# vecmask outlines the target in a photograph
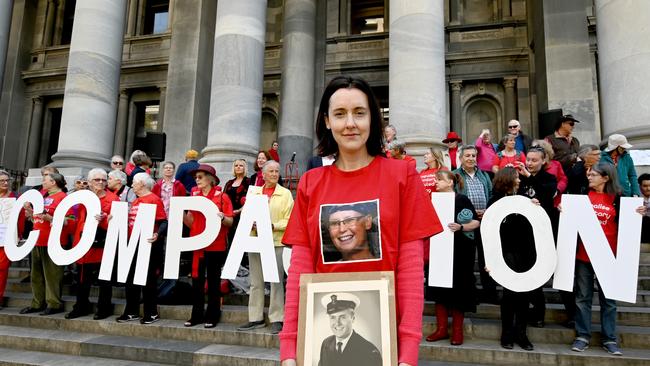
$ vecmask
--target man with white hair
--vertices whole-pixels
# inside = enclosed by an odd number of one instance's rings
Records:
[[[322,342],[320,355],[319,366],[366,365],[378,366],[382,365],[382,357],[376,346],[354,331],[353,326],[356,319],[356,308],[360,305],[360,301],[358,297],[349,293],[333,293],[323,297],[320,302],[326,310],[333,335],[328,337]]]
[[[157,281],[159,270],[163,262],[163,253],[164,237],[167,227],[167,219],[162,200],[156,195],[151,192],[155,182],[148,173],[138,173],[134,176],[132,189],[138,197],[130,207],[128,217],[128,228],[129,236],[131,235],[140,204],[152,204],[156,205],[154,230],[153,236],[147,240],[152,243],[147,276],[145,287],[133,284],[136,260],[132,261],[126,284],[126,305],[123,314],[117,318],[117,322],[126,322],[140,320],[139,306],[141,292],[143,297],[144,309],[144,315],[140,321],[143,324],[150,324],[160,319],[157,309]],[[138,258],[136,252],[133,258]]]
[[[521,130],[521,125],[519,121],[515,119],[511,119],[507,125],[508,133],[515,136],[515,150],[523,152],[525,155],[532,143],[532,138],[529,136],[524,134]]]
[[[107,188],[113,193],[123,202],[128,202],[130,206],[137,197],[135,193],[131,187],[127,186],[127,177],[126,173],[120,170],[114,170],[108,173],[108,177]]]
[[[120,155],[114,155],[111,159],[111,170],[117,170],[124,171],[125,167],[125,163],[124,158]]]
[[[94,242],[91,248],[82,258],[77,261],[78,266],[78,284],[75,304],[72,311],[65,315],[65,319],[72,319],[90,314],[92,306],[89,300],[89,295],[92,284],[97,280],[101,263],[108,225],[108,220],[113,202],[119,201],[118,197],[111,192],[106,190],[107,182],[107,173],[102,169],[96,168],[89,171],[87,178],[90,190],[99,198],[101,210],[99,214],[90,219],[97,220],[98,224]],[[111,301],[112,291],[111,281],[99,280],[99,293],[97,309],[94,319],[98,320],[106,318],[113,313]],[[79,205],[77,216],[77,225],[73,235],[73,246],[77,245],[82,235],[87,217],[87,213],[85,205]]]

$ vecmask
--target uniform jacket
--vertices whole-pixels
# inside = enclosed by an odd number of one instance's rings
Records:
[[[342,353],[338,353],[336,345],[336,337],[333,335],[324,340],[321,347],[319,366],[382,366],[382,360],[380,352],[372,343],[353,331],[347,344]]]

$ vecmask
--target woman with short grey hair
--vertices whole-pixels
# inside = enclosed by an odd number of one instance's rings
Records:
[[[130,206],[137,197],[135,193],[131,187],[127,186],[127,178],[126,174],[122,171],[118,170],[114,170],[108,173],[108,182],[107,187],[110,191],[118,196],[122,202],[128,202]]]

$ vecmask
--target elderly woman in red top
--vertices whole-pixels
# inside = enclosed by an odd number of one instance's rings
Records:
[[[186,196],[186,190],[184,185],[178,180],[174,179],[175,165],[172,161],[167,161],[162,164],[162,178],[157,181],[152,190],[153,193],[160,197],[163,203],[166,215],[169,215],[169,206],[171,197],[178,196]]]
[[[62,190],[65,186],[65,179],[61,174],[55,173],[43,176],[42,189],[44,197],[44,211],[39,214],[32,214],[33,224],[33,230],[41,231],[32,252],[31,262],[31,278],[33,298],[30,306],[22,309],[20,314],[32,313],[42,311],[41,315],[48,315],[63,312],[63,302],[61,296],[61,287],[63,275],[63,267],[55,264],[49,256],[47,248],[54,212],[62,200],[66,197],[66,193]],[[65,242],[64,234],[62,238]]]
[[[164,211],[164,207],[161,199],[150,191],[156,182],[146,173],[137,173],[133,178],[132,188],[137,196],[130,207],[128,215],[128,224],[129,238],[131,235],[140,204],[152,204],[156,206],[155,215],[155,222],[153,236],[147,240],[152,243],[146,283],[144,287],[133,283],[137,255],[137,251],[134,255],[126,285],[126,305],[123,314],[117,318],[117,322],[126,322],[139,320],[140,296],[142,292],[144,307],[144,317],[139,321],[143,324],[150,324],[160,319],[157,309],[157,278],[163,263],[164,243],[163,237],[167,229],[167,217]]]
[[[0,301],[3,299],[8,275],[8,270],[10,266],[11,262],[6,255],[4,249],[4,242],[0,241]],[[14,198],[16,197],[15,193],[10,190],[10,185],[11,179],[9,173],[4,170],[0,170],[0,198]],[[24,220],[24,216],[18,219],[19,225],[23,226]],[[22,228],[19,228],[19,232],[22,232]],[[22,212],[20,216],[24,215]],[[0,309],[2,304],[0,302]]]
[[[493,161],[492,172],[495,173],[507,166],[516,167],[518,161],[525,163],[526,159],[525,155],[521,152],[515,149],[516,141],[516,135],[506,134],[501,140],[499,147],[502,148],[495,156]]]
[[[205,328],[214,328],[219,321],[221,313],[220,303],[221,299],[220,279],[222,266],[225,262],[227,254],[226,247],[226,240],[228,233],[228,228],[233,224],[233,213],[232,204],[229,197],[218,189],[219,180],[213,167],[207,164],[201,164],[198,168],[190,173],[194,175],[197,186],[192,189],[191,195],[205,197],[211,200],[218,208],[221,228],[215,241],[206,248],[194,251],[192,270],[193,304],[191,318],[184,323],[187,328],[203,322]],[[204,216],[190,211],[184,218],[185,225],[190,226],[190,236],[198,235],[205,230],[206,221]],[[204,313],[206,271],[207,273],[208,297],[208,306]]]
[[[111,211],[112,203],[120,200],[116,195],[106,190],[107,180],[107,173],[102,169],[97,168],[90,171],[87,176],[90,190],[97,195],[100,201],[101,213],[92,218],[98,221],[97,229],[93,246],[78,262],[78,284],[75,304],[72,311],[65,315],[65,319],[72,319],[87,315],[91,312],[92,306],[89,300],[89,295],[92,284],[98,277],[108,225],[108,218]],[[97,320],[106,318],[113,314],[111,305],[112,287],[110,281],[99,280],[99,294],[97,311],[93,318]],[[74,246],[81,237],[87,217],[87,212],[85,206],[79,204],[76,229],[74,233]]]
[[[308,171],[301,177],[294,207],[282,242],[293,248],[287,286],[284,329],[280,334],[280,355],[283,365],[296,365],[296,357],[299,279],[302,273],[354,272],[373,271],[394,271],[396,280],[397,323],[398,331],[398,358],[400,365],[417,365],[418,351],[422,336],[423,286],[423,240],[443,230],[416,170],[405,161],[384,158],[382,136],[384,122],[377,102],[369,85],[365,80],[356,77],[340,76],[334,78],[325,89],[320,105],[316,125],[316,132],[319,140],[318,151],[320,156],[337,155],[333,165]],[[324,261],[321,252],[321,230],[320,210],[335,205],[355,205],[372,202],[380,214],[377,221],[380,228],[378,251],[372,258],[354,261]],[[355,221],[346,219],[340,222],[351,226]]]

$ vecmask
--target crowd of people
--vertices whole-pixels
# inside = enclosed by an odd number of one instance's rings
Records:
[[[282,251],[285,246],[293,248],[287,283],[271,283],[268,319],[271,334],[280,334],[280,351],[283,365],[295,365],[300,273],[375,271],[394,271],[396,282],[398,357],[401,365],[416,365],[421,332],[424,298],[435,302],[436,330],[425,338],[431,342],[449,338],[452,345],[464,344],[463,323],[466,312],[475,312],[479,302],[500,304],[502,329],[500,345],[510,350],[517,344],[526,351],[535,348],[527,336],[527,326],[545,327],[545,299],[541,288],[523,293],[503,289],[501,298],[485,264],[480,227],[486,209],[504,196],[523,195],[547,211],[556,235],[563,193],[587,194],[596,212],[606,211],[612,219],[600,221],[612,250],[615,254],[619,197],[643,195],[645,204],[636,211],[645,216],[650,200],[650,174],[637,175],[628,150],[632,147],[623,135],[611,135],[603,152],[595,145],[582,145],[572,134],[578,120],[567,114],[557,121],[554,133],[536,141],[523,133],[519,121],[512,120],[507,123],[508,133],[496,141],[491,131],[483,129],[473,145],[463,145],[460,135],[451,130],[443,141],[447,148],[429,147],[424,154],[424,168],[418,176],[415,161],[392,125],[386,126],[370,86],[363,79],[343,76],[334,78],[324,90],[316,123],[317,155],[309,161],[309,171],[302,176],[295,196],[281,184],[278,143],[258,152],[250,176],[246,159],[232,161],[232,178],[222,186],[213,166],[199,163],[199,152],[190,149],[179,166],[169,160],[160,164],[161,177],[156,181],[151,177],[153,163],[144,151],[134,151],[127,163],[122,156],[112,156],[109,170],[91,169],[85,177],[77,177],[72,188],[68,189],[64,177],[52,166],[42,167],[42,184],[34,187],[45,197],[45,211],[37,214],[26,204],[19,222],[19,234],[25,238],[30,230],[40,230],[39,239],[30,257],[33,300],[21,313],[55,314],[64,311],[61,297],[64,268],[53,263],[46,249],[54,211],[68,193],[86,189],[97,195],[101,204],[101,214],[88,218],[83,206],[70,208],[60,240],[63,246],[74,246],[79,241],[85,220],[98,220],[97,235],[90,251],[76,263],[77,302],[65,318],[72,319],[93,313],[89,297],[91,285],[99,285],[99,298],[93,319],[104,319],[113,314],[111,295],[115,281],[97,280],[112,203],[120,201],[129,203],[129,235],[141,203],[156,205],[155,224],[147,281],[143,287],[133,283],[134,266],[126,281],[126,308],[116,321],[150,324],[160,319],[157,304],[157,286],[161,276],[170,199],[176,196],[201,196],[212,200],[219,209],[219,223],[207,223],[203,215],[187,211],[183,218],[186,235],[196,235],[208,225],[222,225],[218,237],[206,248],[191,253],[192,311],[184,326],[216,327],[221,316],[221,271],[248,194],[268,197],[278,272],[283,275]],[[434,192],[455,192],[454,221],[447,226],[454,233],[453,288],[424,288],[423,281],[429,250],[429,238],[443,230],[429,196]],[[575,292],[561,292],[567,315],[565,326],[576,329],[573,351],[584,351],[590,343],[594,271],[581,241],[577,243]],[[504,260],[514,271],[527,271],[536,261],[531,225],[522,215],[510,215],[500,223]],[[265,287],[259,253],[248,255],[250,286],[247,323],[237,328],[240,332],[268,326],[264,314]],[[602,345],[610,354],[621,355],[616,336],[616,303],[599,292],[601,309]],[[0,246],[0,297],[4,292],[9,262]],[[9,188],[10,174],[0,170],[0,197],[16,197]],[[477,291],[473,266],[478,258],[482,291]],[[327,314],[350,309],[330,307]]]

